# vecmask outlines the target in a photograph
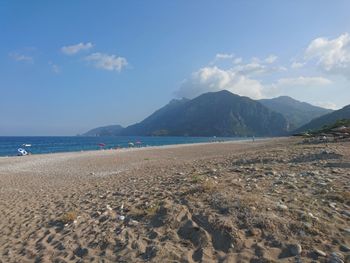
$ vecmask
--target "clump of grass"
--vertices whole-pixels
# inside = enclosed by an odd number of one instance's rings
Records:
[[[149,158],[144,158],[145,161],[149,161],[151,159]]]
[[[145,211],[147,215],[147,216],[151,217],[155,215],[156,215],[160,208],[160,204],[158,203],[155,204],[150,206],[146,209],[145,210]]]
[[[73,221],[77,219],[77,215],[76,211],[72,211],[74,210],[67,212],[63,214],[59,220],[60,221],[65,224],[75,222]]]
[[[216,182],[212,179],[211,180],[210,178],[202,182],[202,185],[203,191],[207,192],[212,193],[216,190],[217,186]]]
[[[199,183],[201,181],[201,177],[197,174],[194,174],[191,178],[191,182],[194,183]]]
[[[144,216],[146,214],[145,210],[134,207],[132,208],[130,208],[130,210],[128,214],[132,217],[136,218],[140,218]]]

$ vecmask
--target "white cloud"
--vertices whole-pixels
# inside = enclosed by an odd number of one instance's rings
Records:
[[[223,90],[227,90],[233,93],[243,96],[247,96],[254,99],[259,99],[265,97],[271,90],[269,85],[267,89],[256,77],[277,72],[285,71],[285,68],[277,65],[271,65],[277,60],[277,56],[271,55],[264,59],[260,59],[257,57],[253,57],[249,63],[242,63],[242,58],[236,58],[231,54],[217,54],[214,61],[219,58],[232,59],[233,64],[227,68],[210,63],[209,66],[203,67],[191,74],[191,76],[183,81],[182,85],[176,93],[177,96],[191,98],[195,97],[203,93]],[[274,84],[274,88],[278,87]]]
[[[265,60],[266,63],[271,64],[275,62],[277,62],[275,61],[279,58],[278,57],[274,55],[269,55],[271,56],[268,56]]]
[[[215,58],[216,60],[225,59],[232,59],[234,58],[234,54],[221,53],[217,53],[219,54],[216,54]]]
[[[299,76],[301,77],[293,78],[285,78],[279,79],[276,83],[277,86],[289,87],[304,86],[312,87],[319,86],[323,86],[328,85],[332,83],[332,81],[326,78],[322,77],[309,77]]]
[[[330,102],[314,102],[313,104],[320,107],[328,109],[336,110],[340,108],[334,103]]]
[[[182,97],[192,98],[206,92],[213,92],[223,90],[227,90],[242,96],[247,96],[254,99],[266,98],[280,95],[302,93],[308,94],[312,93],[314,88],[325,87],[330,88],[334,82],[323,76],[306,76],[288,77],[288,69],[279,63],[275,63],[279,58],[275,55],[270,55],[263,59],[256,57],[252,57],[248,63],[242,63],[242,58],[236,57],[232,54],[219,53],[209,65],[201,68],[197,71],[192,73],[188,78],[183,81],[179,89],[175,92],[177,96]],[[299,68],[304,67],[306,61],[301,61],[291,60],[294,62],[287,68]],[[233,63],[228,65],[221,63],[223,59],[227,59]]]
[[[245,64],[241,64],[234,67],[234,70],[244,75],[257,75],[261,74],[277,72],[286,71],[286,68],[285,68],[281,66],[273,66],[269,64],[265,64],[261,62],[260,63],[256,57],[251,63]]]
[[[251,71],[242,71],[239,67],[235,67],[228,69],[223,69],[216,66],[207,66],[209,67],[204,67],[193,73],[189,78],[184,80],[178,91],[176,91],[176,95],[180,97],[193,98],[205,92],[213,92],[223,90],[227,90],[233,93],[243,96],[247,96],[253,99],[258,99],[285,94],[293,90],[298,89],[313,88],[330,85],[332,81],[321,76],[307,77],[303,76],[291,78],[282,78],[270,84],[264,84],[260,81],[251,77],[249,73]],[[243,66],[246,67],[250,67],[255,71],[266,71],[265,67],[255,66],[248,66],[256,64],[251,63]]]
[[[263,94],[264,97],[273,97],[298,92],[304,93],[308,89],[324,87],[332,84],[332,81],[326,78],[319,76],[315,77],[311,77],[299,76],[300,77],[287,78],[283,78],[279,79],[272,83],[264,85]]]
[[[235,57],[235,55],[231,53],[217,53],[214,58],[209,64],[210,65],[215,65],[215,64],[223,62],[224,63],[228,61],[228,62],[232,61]]]
[[[89,42],[87,43],[82,43],[82,42],[75,45],[65,46],[62,47],[61,50],[64,54],[71,55],[75,54],[81,51],[86,51],[92,48],[93,46],[93,44]]]
[[[56,74],[60,73],[61,71],[60,67],[52,62],[53,61],[49,61],[48,63],[51,67],[52,72]]]
[[[238,64],[242,63],[243,59],[239,57],[240,58],[235,58],[233,61],[234,64]]]
[[[252,62],[252,63],[245,64],[236,66],[235,69],[235,71],[239,72],[242,74],[259,74],[263,73],[267,71],[267,67],[264,65],[256,62]]]
[[[246,96],[256,99],[262,98],[262,89],[263,87],[259,81],[251,79],[249,77],[242,75],[238,73],[232,69],[226,70],[214,66],[212,67],[205,67],[192,74],[190,78],[185,80],[182,84],[180,88],[175,94],[180,97],[193,98],[203,93],[207,92],[223,90],[227,90],[239,95]]]
[[[236,57],[236,55],[232,53],[218,53],[214,56],[216,57],[208,64],[211,65],[216,65],[221,63],[219,62],[222,62],[227,61],[237,65],[238,64],[242,63],[243,59],[240,57]]]
[[[306,63],[298,62],[294,61],[293,63],[292,61],[291,68],[293,69],[297,69],[302,68],[305,64]]]
[[[334,39],[320,38],[315,39],[310,43],[305,52],[305,60],[315,60],[318,66],[323,70],[330,73],[336,74],[340,74],[350,79],[350,35],[347,33],[345,33]]]
[[[16,61],[31,62],[33,62],[33,57],[21,54],[14,52],[15,53],[10,53],[9,56]]]
[[[116,71],[120,72],[122,69],[128,65],[126,58],[117,56],[115,55],[110,55],[102,53],[94,53],[84,58],[86,59],[85,60],[92,62],[94,62],[96,68],[104,69],[107,70],[112,71]]]
[[[52,71],[57,74],[60,73],[61,70],[60,69],[57,65],[53,64],[55,65],[52,65]]]

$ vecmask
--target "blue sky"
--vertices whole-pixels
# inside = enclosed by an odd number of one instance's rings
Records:
[[[0,30],[1,34],[0,57],[0,135],[75,135],[97,126],[112,124],[128,125],[141,120],[173,98],[185,96],[191,98],[208,91],[227,89],[235,93],[257,99],[286,95],[318,105],[334,108],[339,108],[350,103],[350,1],[309,0],[305,1],[258,0],[252,1],[106,1],[5,1],[0,1]]]

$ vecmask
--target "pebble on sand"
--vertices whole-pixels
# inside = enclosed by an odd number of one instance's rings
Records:
[[[316,249],[314,250],[317,255],[319,256],[326,257],[327,254],[323,251],[318,249]]]
[[[333,252],[332,252],[330,256],[329,263],[344,263],[344,257],[341,253]]]
[[[288,207],[286,205],[278,203],[277,206],[278,209],[281,210],[285,210],[283,211],[288,210]]]
[[[302,248],[300,244],[293,244],[289,245],[289,252],[292,254],[290,255],[296,256],[301,254],[302,250]]]
[[[344,252],[350,252],[350,247],[344,244],[343,244],[341,245],[340,246],[340,250]]]

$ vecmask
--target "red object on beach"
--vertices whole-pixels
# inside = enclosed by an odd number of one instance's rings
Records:
[[[104,147],[107,146],[103,143],[102,143],[97,144],[101,147]]]

